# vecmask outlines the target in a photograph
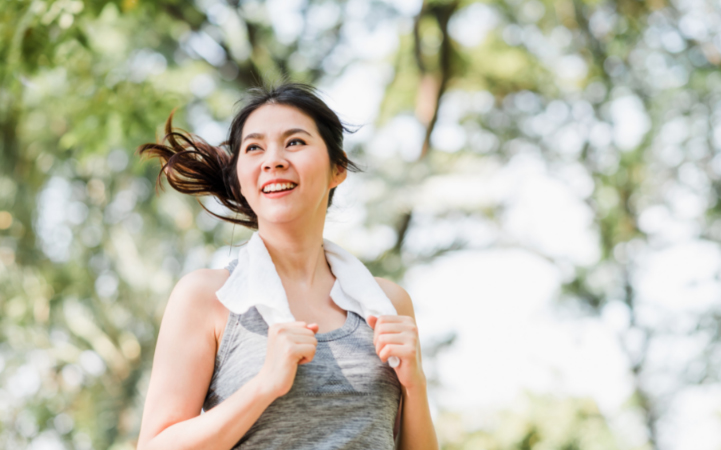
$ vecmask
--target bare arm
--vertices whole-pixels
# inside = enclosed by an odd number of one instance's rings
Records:
[[[402,386],[403,404],[401,413],[400,450],[439,450],[439,445],[434,426],[432,421],[428,399],[426,379],[422,371],[420,343],[418,336],[418,331],[415,325],[415,316],[411,298],[403,288],[392,282],[382,278],[374,277],[394,305],[399,316],[409,316],[412,320],[412,327],[415,331],[415,356],[417,368],[420,372],[420,377],[415,377],[412,385]],[[406,364],[401,356],[401,365]],[[373,320],[374,327],[378,320]],[[381,354],[386,354],[382,350]]]
[[[201,410],[213,372],[216,352],[216,342],[212,310],[218,307],[215,292],[228,277],[220,271],[201,269],[186,275],[180,280],[171,293],[161,324],[143,416],[137,450],[174,449],[210,449],[219,450],[232,448],[249,429],[277,396],[255,377],[220,404],[201,415]]]
[[[438,450],[439,446],[437,438],[430,413],[426,386],[420,386],[416,389],[409,389],[403,388],[403,406],[400,441],[399,450]]]

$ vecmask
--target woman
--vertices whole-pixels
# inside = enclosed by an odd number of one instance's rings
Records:
[[[249,103],[234,117],[226,150],[208,145],[199,138],[172,131],[172,113],[166,124],[166,144],[145,144],[138,151],[158,157],[165,163],[162,171],[176,190],[195,195],[212,195],[242,217],[237,219],[218,217],[256,230],[259,248],[266,249],[282,283],[294,321],[266,325],[255,307],[242,314],[231,313],[215,294],[228,281],[234,266],[216,270],[200,269],[183,276],[172,291],[161,323],[138,443],[138,450],[165,449],[392,449],[396,443],[403,450],[439,449],[429,410],[418,335],[411,299],[403,287],[377,276],[375,280],[399,314],[370,316],[367,321],[339,307],[331,293],[335,280],[323,249],[323,230],[327,210],[337,186],[345,180],[348,170],[358,170],[342,149],[344,125],[309,85],[286,83],[274,88],[253,88]],[[335,389],[336,383],[321,373],[347,381],[361,378],[372,381],[361,389]],[[391,369],[386,363],[391,356],[400,357],[401,364]]]

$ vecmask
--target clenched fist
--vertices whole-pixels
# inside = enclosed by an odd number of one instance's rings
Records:
[[[289,392],[293,384],[297,370],[298,365],[307,363],[313,360],[317,346],[315,335],[320,327],[316,324],[308,324],[300,321],[273,324],[269,327],[266,356],[264,364],[258,376],[267,389],[277,397],[283,396]]]

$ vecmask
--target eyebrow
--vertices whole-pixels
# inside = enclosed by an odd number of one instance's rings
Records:
[[[304,133],[312,137],[312,135],[305,130],[300,128],[293,128],[287,130],[280,135],[284,138],[293,134],[300,133]],[[242,143],[249,139],[262,139],[265,135],[261,133],[250,133],[243,138]]]

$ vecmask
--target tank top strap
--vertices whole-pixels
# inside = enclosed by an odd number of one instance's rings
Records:
[[[240,323],[240,315],[233,312],[234,311],[229,311],[229,313],[216,357],[216,365],[218,366],[222,365],[226,358],[231,344],[236,337]],[[232,275],[232,272],[238,264],[238,259],[236,258],[229,263],[223,268],[227,269]]]
[[[228,270],[231,274],[232,273],[238,263],[238,258],[235,258],[227,264],[224,268]]]

